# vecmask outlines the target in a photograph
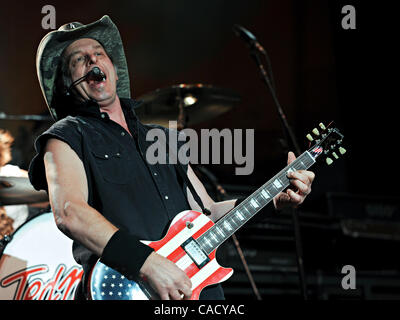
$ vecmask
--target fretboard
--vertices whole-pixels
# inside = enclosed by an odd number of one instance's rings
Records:
[[[290,184],[287,174],[292,171],[303,170],[307,169],[313,165],[315,160],[310,153],[306,151],[294,161],[283,169],[276,175],[223,217],[215,223],[215,225],[208,230],[197,239],[198,243],[205,252],[209,254],[213,251],[248,221],[265,206],[279,193],[289,186]]]

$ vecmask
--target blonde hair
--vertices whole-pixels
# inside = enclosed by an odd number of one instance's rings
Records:
[[[11,161],[11,146],[14,140],[14,139],[10,133],[10,132],[6,130],[0,129],[0,167],[4,166],[5,165],[10,161]]]

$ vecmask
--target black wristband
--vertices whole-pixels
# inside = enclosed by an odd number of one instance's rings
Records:
[[[139,274],[140,269],[147,258],[153,251],[153,249],[139,241],[139,238],[125,231],[120,229],[111,237],[103,251],[100,261],[123,275],[130,280],[134,280]]]

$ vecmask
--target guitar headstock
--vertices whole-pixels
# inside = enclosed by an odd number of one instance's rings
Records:
[[[312,134],[307,134],[306,138],[310,141],[310,144],[314,143],[312,147],[308,151],[315,159],[323,154],[325,157],[325,162],[330,166],[333,162],[333,161],[339,158],[339,155],[342,155],[346,153],[346,149],[342,145],[344,136],[340,132],[336,127],[334,127],[332,121],[327,127],[322,123],[319,124],[319,129],[315,127],[312,131]]]

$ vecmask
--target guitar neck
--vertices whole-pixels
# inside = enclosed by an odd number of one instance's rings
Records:
[[[277,174],[222,218],[215,223],[215,225],[208,230],[197,239],[198,243],[205,252],[209,254],[213,251],[248,221],[274,198],[278,194],[290,185],[290,182],[286,175],[292,171],[305,170],[312,166],[315,162],[316,155],[306,151],[290,164],[283,169]]]

